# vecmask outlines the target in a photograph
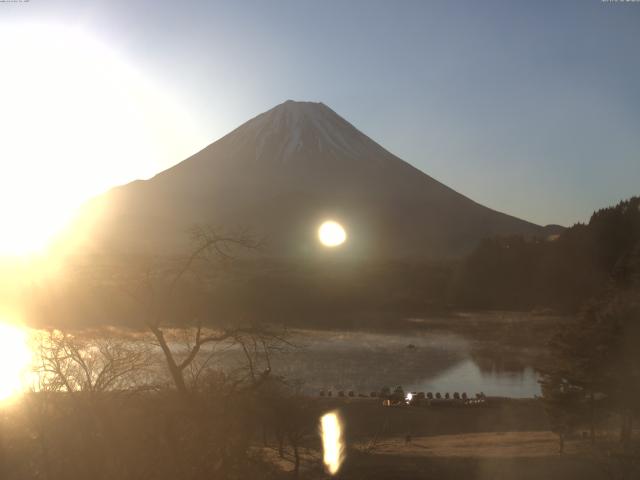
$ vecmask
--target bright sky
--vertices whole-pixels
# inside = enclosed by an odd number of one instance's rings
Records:
[[[116,184],[149,176],[187,157],[253,116],[287,99],[323,101],[379,143],[440,181],[483,204],[541,224],[585,221],[593,210],[640,192],[640,3],[603,3],[598,0],[551,2],[512,2],[236,1],[94,0],[31,0],[25,3],[0,3],[0,136],[0,212],[4,226],[0,251],[27,249],[37,242],[36,228],[53,231],[80,201]]]

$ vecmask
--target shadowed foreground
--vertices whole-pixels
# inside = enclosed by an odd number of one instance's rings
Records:
[[[497,479],[635,479],[640,472],[636,457],[631,453],[623,454],[613,432],[600,431],[595,445],[577,435],[565,443],[565,454],[558,454],[558,437],[547,430],[532,430],[536,428],[546,428],[546,422],[540,420],[543,410],[539,401],[503,401],[488,408],[385,408],[370,400],[360,400],[340,402],[335,400],[323,403],[339,409],[345,422],[348,440],[347,457],[337,477],[343,479],[413,479],[417,478],[490,480]],[[301,450],[302,464],[300,478],[328,478],[321,468],[321,451],[311,445]],[[262,448],[262,458],[284,473],[293,474],[293,458],[287,449],[281,459],[274,448]],[[408,442],[406,435],[413,431]],[[635,443],[632,448],[636,449],[640,446]]]

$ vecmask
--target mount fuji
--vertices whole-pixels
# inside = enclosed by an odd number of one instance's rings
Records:
[[[502,234],[519,234],[544,237],[557,232],[557,227],[543,227],[484,207],[437,181],[389,152],[322,103],[287,101],[257,116],[189,158],[150,179],[116,187],[92,202],[106,205],[101,213],[95,215],[89,238],[92,249],[156,254],[184,252],[189,248],[188,230],[195,224],[218,226],[227,229],[243,228],[264,239],[263,255],[272,258],[300,258],[333,255],[338,258],[389,259],[399,258],[438,259],[457,257],[469,252],[482,238]],[[326,218],[338,221],[347,230],[348,241],[340,247],[330,250],[318,245],[316,229]]]

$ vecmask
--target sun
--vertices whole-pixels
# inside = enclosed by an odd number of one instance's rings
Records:
[[[204,136],[191,117],[167,91],[148,79],[130,62],[89,31],[62,24],[24,23],[3,24],[0,20],[0,57],[3,61],[0,94],[0,219],[3,228],[0,237],[0,257],[25,256],[45,250],[52,240],[71,220],[79,207],[87,200],[114,186],[140,178],[147,178],[191,154],[196,147],[204,143]]]
[[[18,326],[8,323],[0,323],[0,402],[5,402],[25,390],[31,367],[32,359],[32,353],[28,343],[28,338],[26,330]]]
[[[328,220],[321,224],[318,230],[318,238],[323,245],[327,247],[336,247],[343,244],[347,238],[346,230],[338,223],[332,220]]]

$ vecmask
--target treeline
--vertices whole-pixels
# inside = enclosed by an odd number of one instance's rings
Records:
[[[640,248],[640,197],[633,197],[614,206],[596,211],[587,224],[577,224],[551,239],[528,239],[521,236],[514,236],[486,239],[461,263],[452,280],[451,299],[453,304],[471,308],[528,310],[542,307],[566,311],[577,311],[590,299],[599,295],[610,285],[612,276],[627,268],[628,258]]]
[[[447,263],[414,264],[402,261],[373,263],[310,262],[302,263],[279,261],[233,259],[223,262],[198,259],[191,267],[188,278],[184,278],[163,310],[173,326],[192,326],[197,321],[209,326],[220,327],[247,322],[314,327],[352,328],[396,324],[399,315],[407,317],[428,312],[440,313],[445,309],[453,270],[452,265]],[[167,282],[183,265],[185,259],[98,258],[84,263],[56,283],[33,287],[27,300],[32,325],[71,328],[82,326],[120,325],[137,327],[140,323],[140,309],[132,308],[131,299],[147,294],[145,285]]]
[[[213,294],[217,299],[215,308],[225,309],[222,315],[233,316],[241,312],[249,318],[270,322],[322,327],[355,328],[394,323],[399,315],[409,316],[417,312],[439,311],[443,308],[452,271],[451,266],[445,263],[415,264],[398,261],[381,263],[320,263],[264,265],[256,269],[256,264],[237,267],[235,277],[231,278]]]
[[[606,431],[613,418],[619,427],[619,440],[626,452],[624,459],[634,469],[636,475],[640,474],[637,446],[634,453],[632,443],[633,421],[640,413],[638,398],[640,397],[640,323],[640,248],[637,246],[617,260],[607,289],[603,294],[587,303],[577,321],[560,326],[550,342],[550,361],[542,370],[542,388],[545,404],[553,431],[558,434],[561,452],[565,439],[578,430],[588,431],[591,442],[595,444],[598,429]]]
[[[269,260],[258,257],[248,260],[241,255],[246,248],[242,239],[230,241],[224,235],[224,254],[212,263],[210,256],[198,254],[189,262],[189,254],[196,252],[204,239],[218,238],[219,233],[210,230],[194,244],[194,251],[177,258],[105,257],[82,259],[57,281],[34,287],[28,296],[31,324],[73,327],[80,325],[136,325],[139,312],[131,309],[126,300],[139,294],[142,286],[169,279],[188,264],[188,274],[171,298],[171,308],[165,307],[174,325],[193,325],[195,319],[204,324],[217,326],[246,321],[320,327],[397,326],[398,318],[445,313],[457,309],[520,310],[550,309],[560,312],[577,312],[590,299],[600,295],[610,284],[612,275],[625,267],[625,259],[640,247],[640,197],[635,197],[595,212],[587,224],[578,224],[549,239],[514,236],[488,238],[464,259],[437,262],[391,261],[370,262]]]
[[[552,430],[558,435],[560,453],[564,450],[565,440],[581,432],[595,446],[600,435],[611,446],[611,425],[616,424],[623,453],[613,453],[620,457],[623,475],[618,478],[636,478],[640,471],[637,447],[632,441],[633,421],[639,415],[640,379],[640,317],[640,198],[634,197],[615,206],[596,211],[586,225],[578,224],[566,230],[558,238],[547,240],[514,237],[485,240],[463,263],[456,274],[453,290],[458,302],[476,307],[527,309],[543,307],[579,312],[574,321],[559,324],[549,343],[550,354],[547,364],[540,367],[543,398]]]

